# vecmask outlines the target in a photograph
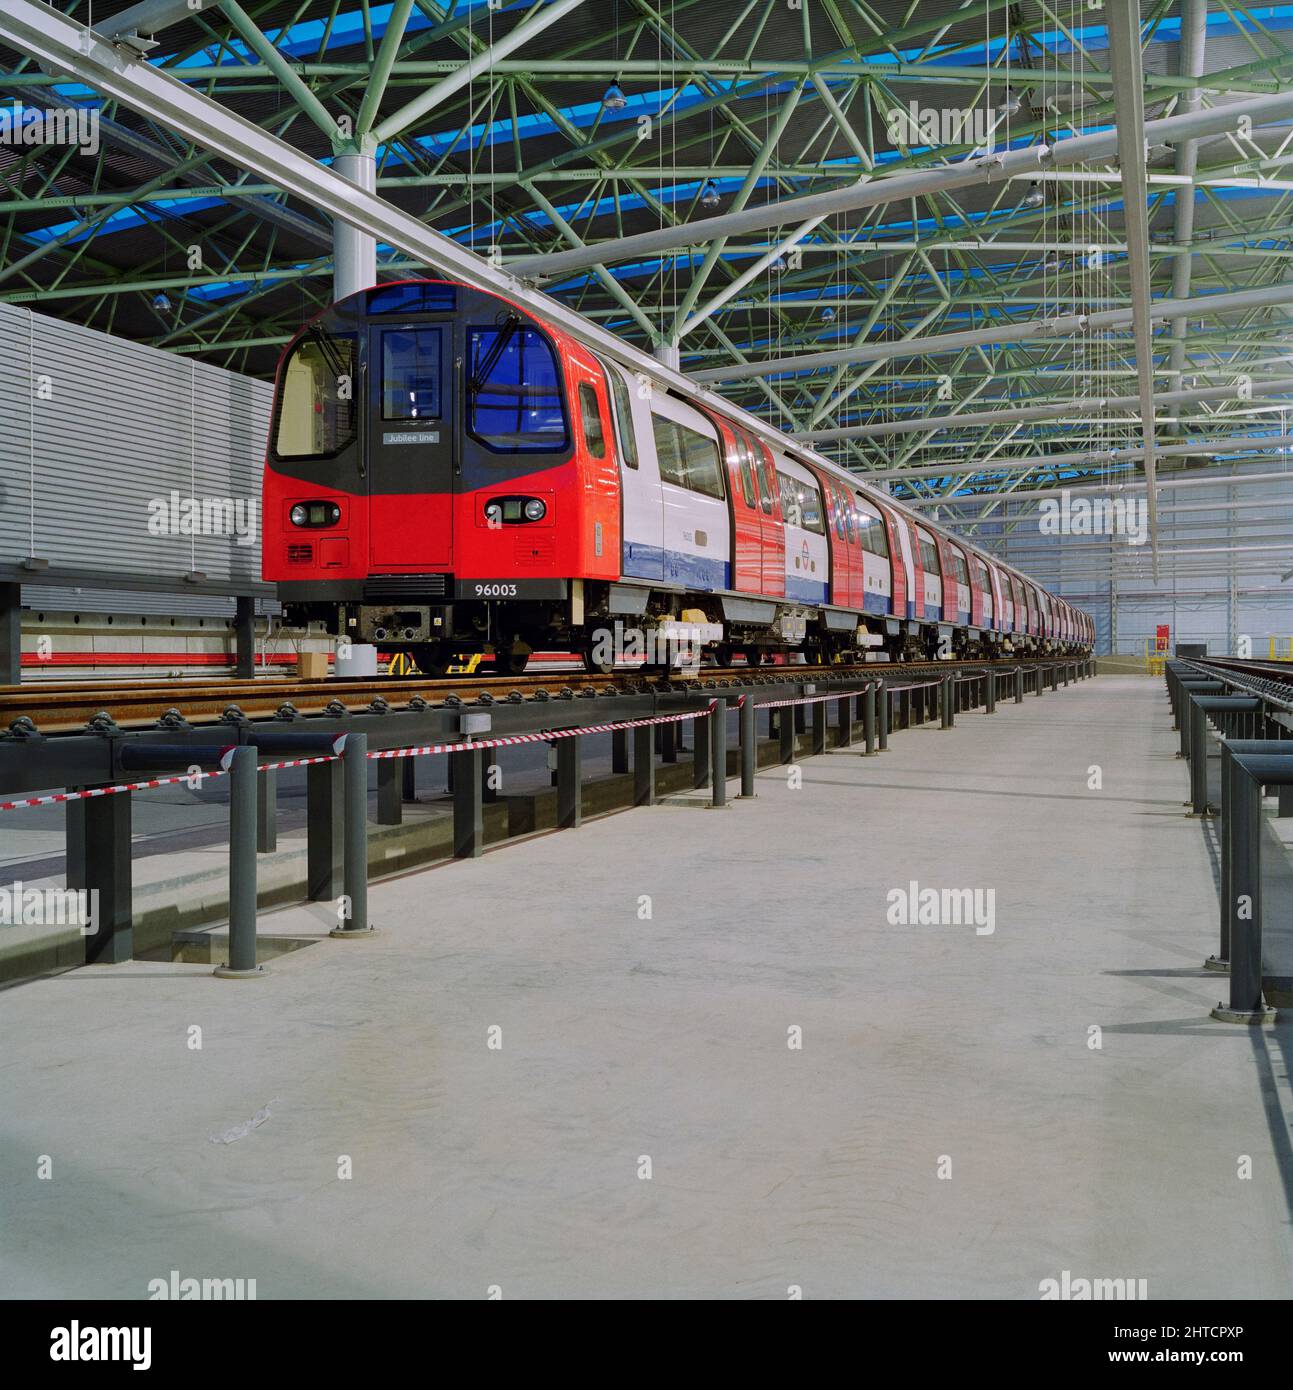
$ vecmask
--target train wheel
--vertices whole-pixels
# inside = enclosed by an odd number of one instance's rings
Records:
[[[713,650],[713,657],[715,665],[720,668],[729,668],[732,664],[734,649],[731,643],[718,643]]]
[[[519,675],[525,673],[531,653],[528,649],[519,651],[513,650],[506,652],[496,651],[493,658],[496,669],[501,673],[512,675]]]
[[[428,677],[437,678],[445,676],[453,660],[454,653],[444,643],[426,643],[412,647],[412,655],[421,674]]]
[[[751,667],[756,667],[762,665],[765,659],[765,652],[763,648],[756,646],[748,646],[742,649],[747,665]]]

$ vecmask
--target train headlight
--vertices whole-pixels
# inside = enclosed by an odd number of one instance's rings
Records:
[[[531,498],[524,503],[524,515],[527,521],[538,521],[546,515],[546,505],[541,499]]]
[[[337,524],[341,519],[341,510],[338,504],[328,501],[309,501],[311,502],[294,504],[289,511],[289,520],[292,525],[300,527],[323,527]]]

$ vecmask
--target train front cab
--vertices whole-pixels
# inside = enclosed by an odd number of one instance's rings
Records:
[[[618,577],[621,550],[619,468],[605,378],[593,354],[496,295],[437,280],[380,285],[333,305],[299,333],[280,361],[263,490],[263,577],[276,583],[290,618],[323,620],[341,637],[411,651],[428,673],[445,666],[453,651],[496,646],[522,669],[531,641],[568,621],[574,584]]]

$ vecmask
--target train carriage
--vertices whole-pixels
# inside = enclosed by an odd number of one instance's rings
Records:
[[[458,651],[488,651],[504,669],[521,672],[535,647],[580,652],[590,667],[609,667],[621,652],[604,644],[608,630],[638,632],[666,655],[689,636],[725,663],[738,651],[754,664],[776,650],[827,662],[883,651],[891,657],[1082,649],[1091,628],[1068,618],[1069,606],[790,437],[703,392],[669,388],[647,370],[607,357],[500,295],[443,280],[411,280],[376,286],[331,306],[302,329],[280,360],[264,481],[264,570],[294,620],[322,619],[339,636],[411,653],[425,673],[441,673]]]

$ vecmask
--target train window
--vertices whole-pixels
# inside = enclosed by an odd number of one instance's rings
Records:
[[[837,538],[841,540],[851,539],[851,527],[847,522],[845,513],[847,509],[841,498],[840,491],[832,484],[829,492],[834,513],[834,527]]]
[[[639,462],[630,397],[623,378],[616,368],[611,367],[605,372],[611,384],[614,414],[616,418],[617,436],[621,456],[626,467],[634,469],[639,468]]]
[[[686,426],[678,425],[678,429],[684,453],[687,487],[704,495],[722,499],[725,495],[717,445],[713,439]]]
[[[886,533],[882,518],[865,510],[859,495],[855,494],[857,503],[856,518],[860,531],[864,548],[872,553],[887,558],[889,553]]]
[[[970,578],[968,568],[964,554],[958,549],[953,547],[952,552],[956,574],[958,581],[968,587],[970,583]]]
[[[941,576],[942,572],[941,560],[938,549],[933,539],[918,533],[918,543],[921,559],[922,568],[927,574]]]
[[[274,439],[275,456],[281,459],[327,458],[354,442],[356,428],[356,407],[354,387],[356,348],[355,335],[331,335],[316,325],[294,348],[283,369],[279,394]]]
[[[579,397],[585,442],[592,456],[599,459],[605,457],[606,447],[605,434],[596,391],[591,384],[584,382],[579,384]]]
[[[386,420],[409,421],[441,418],[441,350],[442,328],[388,331],[382,334],[381,371],[382,418]]]
[[[786,523],[821,534],[825,534],[820,493],[814,485],[801,482],[782,473],[777,473],[780,482],[782,505],[782,516]]]
[[[411,281],[376,288],[368,292],[367,309],[370,315],[425,313],[430,312],[453,312],[456,307],[456,286],[450,283],[427,281]]]
[[[501,327],[469,328],[467,347],[467,429],[472,436],[496,453],[564,451],[568,446],[562,381],[552,346],[538,330],[519,325],[514,320]]]
[[[736,433],[735,437],[742,496],[746,506],[751,509],[755,508],[758,504],[755,491],[753,457],[748,445],[741,435]]]
[[[685,465],[674,421],[652,412],[652,426],[661,480],[680,486],[685,486]]]
[[[774,515],[774,503],[775,489],[771,479],[771,470],[766,458],[760,457],[756,463],[756,476],[759,487],[760,505],[763,512],[769,515]]]

